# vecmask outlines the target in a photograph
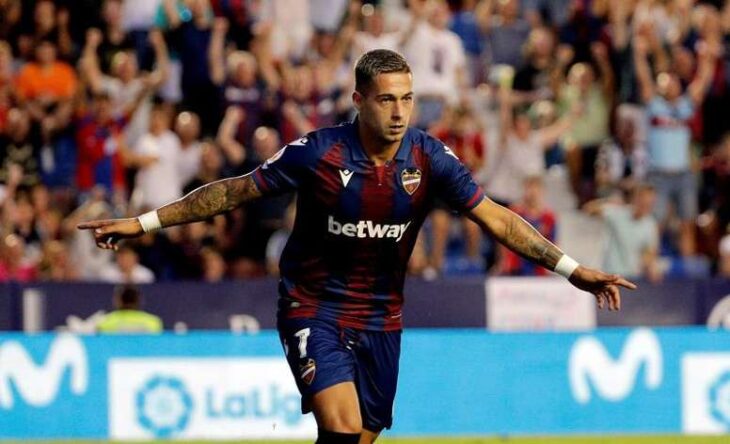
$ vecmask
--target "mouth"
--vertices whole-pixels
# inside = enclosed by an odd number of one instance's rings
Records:
[[[389,125],[389,127],[388,127],[391,133],[395,133],[403,131],[405,127],[405,125],[401,124],[398,124],[394,125]]]

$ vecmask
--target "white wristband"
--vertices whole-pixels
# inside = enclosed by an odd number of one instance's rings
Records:
[[[564,254],[560,259],[556,265],[554,272],[566,278],[570,278],[572,274],[579,265],[579,263],[569,256]]]
[[[160,230],[162,226],[156,210],[155,211],[151,211],[138,216],[138,220],[144,232],[148,233]]]

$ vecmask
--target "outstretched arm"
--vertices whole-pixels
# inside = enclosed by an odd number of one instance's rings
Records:
[[[499,242],[520,255],[548,269],[563,275],[575,286],[579,289],[593,293],[601,309],[607,304],[610,310],[620,310],[620,294],[619,287],[632,289],[637,288],[634,284],[617,275],[611,275],[579,265],[567,256],[556,246],[544,237],[522,218],[510,210],[495,203],[488,199],[484,199],[481,203],[469,212],[468,216],[485,231],[493,235]],[[567,266],[571,261],[574,266]]]
[[[204,220],[221,213],[231,211],[246,202],[262,196],[249,173],[247,175],[219,180],[200,187],[178,200],[162,207],[157,210],[161,225],[165,227]]]
[[[216,215],[232,210],[245,202],[258,198],[261,194],[250,174],[242,176],[224,179],[201,186],[180,199],[136,218],[91,221],[79,224],[78,229],[93,229],[97,246],[106,249],[117,249],[116,243],[121,239],[138,237],[149,231],[170,226],[205,220]]]

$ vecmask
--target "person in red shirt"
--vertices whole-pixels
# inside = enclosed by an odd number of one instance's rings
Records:
[[[126,186],[124,167],[129,154],[124,134],[124,130],[131,118],[146,98],[157,86],[155,79],[147,77],[142,80],[143,86],[129,105],[119,110],[114,109],[111,96],[105,91],[91,92],[92,98],[89,108],[82,102],[76,110],[76,141],[78,153],[76,184],[80,192],[86,193],[96,186],[100,186],[112,195],[115,201],[123,202]]]
[[[524,219],[539,231],[541,235],[554,243],[556,235],[556,216],[546,205],[544,195],[544,183],[542,177],[538,176],[527,177],[524,183],[524,193],[522,201],[511,205],[509,208]],[[500,257],[495,271],[502,275],[521,276],[546,276],[550,274],[545,268],[528,261],[506,248],[500,246]]]
[[[441,121],[431,128],[430,133],[445,143],[473,174],[482,168],[484,163],[485,145],[482,129],[471,109],[462,106],[447,112]],[[426,269],[426,277],[430,277],[441,271],[449,235],[449,229],[452,219],[449,207],[441,202],[437,202],[431,214],[432,234],[431,251],[429,265]],[[467,219],[463,219],[463,229],[466,247],[466,256],[470,264],[481,269],[481,230],[477,225]]]

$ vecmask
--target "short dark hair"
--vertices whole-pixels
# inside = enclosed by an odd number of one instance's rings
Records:
[[[118,302],[121,307],[130,308],[139,306],[141,301],[141,294],[140,290],[136,287],[131,285],[125,285],[119,286],[115,289],[115,297],[117,298]]]
[[[360,57],[357,62],[355,68],[355,90],[363,94],[372,83],[377,75],[391,73],[411,73],[411,70],[405,58],[397,52],[385,49],[375,49],[367,52]]]

